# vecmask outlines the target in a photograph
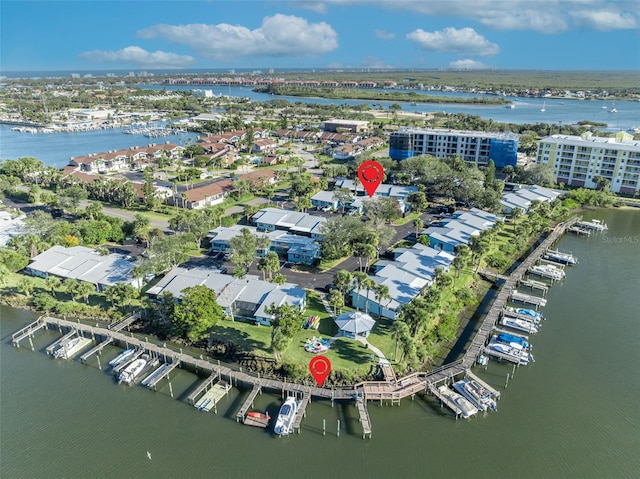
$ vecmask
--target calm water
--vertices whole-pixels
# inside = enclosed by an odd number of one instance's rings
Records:
[[[582,120],[597,121],[608,125],[607,130],[616,131],[640,127],[640,102],[623,101],[607,104],[608,108],[615,106],[619,113],[612,113],[602,108],[603,102],[591,101],[526,98],[509,98],[516,107],[510,110],[502,106],[445,104],[434,105],[402,103],[403,110],[423,113],[438,111],[476,115],[499,122],[522,124],[526,123],[572,124]],[[10,125],[0,125],[0,159],[15,159],[25,156],[34,156],[49,166],[62,167],[68,164],[69,158],[116,149],[120,149],[168,141],[183,145],[198,136],[191,133],[159,138],[147,138],[143,136],[122,134],[122,129],[115,129],[86,132],[42,134],[34,134],[12,131]],[[229,95],[237,97],[248,97],[255,101],[267,101],[275,98],[288,100],[292,102],[327,104],[336,103],[336,100],[279,96],[275,97],[268,94],[253,92],[250,88],[233,87],[138,85],[142,88],[175,90],[210,89],[217,95]],[[374,108],[381,106],[386,109],[394,102],[371,102],[360,100],[345,100],[338,103],[351,105],[368,104]],[[437,92],[415,91],[428,96],[473,97],[473,94],[453,92]],[[540,112],[544,102],[546,112]]]
[[[237,424],[233,418],[247,392],[235,392],[221,402],[218,415],[198,412],[184,400],[197,381],[193,374],[177,369],[172,383],[177,398],[170,398],[167,385],[154,392],[140,386],[117,386],[108,372],[98,370],[95,361],[86,366],[76,361],[57,361],[46,356],[43,349],[60,335],[50,330],[38,333],[35,353],[28,348],[16,349],[10,343],[10,334],[35,318],[33,314],[0,308],[0,426],[2,478],[66,477],[136,478],[273,477],[402,477],[635,478],[640,471],[640,420],[638,372],[640,361],[638,274],[640,267],[640,211],[609,210],[584,215],[602,218],[609,224],[609,231],[588,239],[566,236],[558,246],[579,256],[580,266],[568,269],[566,281],[551,288],[544,327],[533,339],[536,363],[516,370],[506,389],[504,380],[513,367],[491,361],[486,371],[478,368],[475,372],[503,393],[497,411],[456,422],[451,414],[428,400],[404,400],[400,407],[369,405],[374,437],[363,441],[355,407],[312,402],[300,434],[278,439],[266,431]],[[279,395],[260,395],[255,406],[275,414],[280,403]],[[103,364],[116,355],[119,349],[108,347],[102,358]],[[336,437],[337,419],[342,423],[341,435]],[[322,419],[327,425],[327,435],[322,437]]]

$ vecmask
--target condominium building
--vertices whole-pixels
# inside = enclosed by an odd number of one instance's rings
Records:
[[[552,165],[556,176],[557,182],[579,187],[598,188],[594,179],[599,176],[610,181],[610,191],[633,195],[640,191],[640,141],[633,140],[631,136],[622,132],[614,137],[594,137],[587,133],[581,136],[555,135],[540,139],[536,162]]]
[[[509,132],[487,132],[465,131],[442,129],[428,129],[402,128],[395,132],[391,133],[389,155],[393,160],[402,160],[418,155],[430,155],[441,158],[457,155],[465,161],[480,166],[487,165],[492,159],[497,167],[515,166],[517,161],[517,154],[519,135]]]

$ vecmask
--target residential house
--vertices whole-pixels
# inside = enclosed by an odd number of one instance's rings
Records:
[[[311,197],[311,204],[319,210],[324,210],[326,211],[339,209],[340,203],[338,199],[334,197],[334,192],[330,191],[322,190],[317,193]]]
[[[252,146],[251,151],[254,153],[270,153],[276,150],[278,146],[277,142],[275,140],[268,138],[260,139],[255,140]]]
[[[97,291],[103,291],[106,287],[123,282],[137,286],[137,280],[133,278],[132,271],[135,264],[127,260],[123,255],[117,254],[102,255],[91,248],[80,246],[66,248],[59,245],[55,245],[31,259],[30,264],[24,269],[27,274],[43,278],[54,276],[64,279],[74,279],[91,283],[96,287]]]
[[[228,179],[224,179],[206,185],[198,186],[188,190],[179,192],[170,200],[170,204],[191,209],[200,209],[222,203],[225,197],[229,194],[235,191],[235,187],[232,181]]]
[[[199,285],[203,285],[214,291],[217,297],[217,302],[223,309],[226,315],[231,317],[253,321],[265,325],[270,325],[273,316],[266,311],[271,305],[278,306],[285,304],[291,304],[303,311],[306,306],[306,291],[295,284],[287,283],[280,285],[260,280],[255,276],[249,275],[239,279],[229,275],[223,274],[216,270],[201,268],[188,269],[181,267],[176,267],[169,272],[155,285],[146,292],[151,296],[160,297],[166,292],[170,292],[179,301],[182,291],[188,287]]]

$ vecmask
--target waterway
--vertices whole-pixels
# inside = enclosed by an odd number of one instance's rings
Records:
[[[60,477],[71,478],[173,477],[182,478],[396,477],[477,478],[517,477],[522,478],[636,478],[640,469],[640,385],[637,372],[640,365],[638,273],[640,266],[640,212],[631,210],[602,210],[585,213],[585,219],[596,217],[608,222],[609,230],[586,239],[565,235],[558,247],[579,257],[580,265],[567,269],[567,278],[551,288],[545,313],[547,319],[540,333],[532,338],[536,363],[517,369],[505,389],[506,379],[513,366],[491,360],[486,370],[478,367],[474,372],[503,393],[496,413],[490,412],[457,422],[449,411],[429,399],[403,400],[400,406],[369,404],[374,437],[363,440],[354,405],[312,402],[300,433],[280,439],[267,431],[235,423],[235,415],[247,393],[235,390],[219,404],[218,414],[198,412],[186,403],[186,397],[197,383],[196,375],[177,369],[172,377],[173,399],[165,382],[156,393],[141,386],[117,386],[108,370],[99,371],[95,359],[88,364],[50,359],[42,350],[60,336],[52,330],[36,334],[36,351],[11,346],[9,335],[35,318],[35,314],[0,307],[0,468],[3,477],[20,478]],[[281,402],[280,395],[264,394],[257,399],[256,408],[269,411],[274,417]],[[104,366],[120,349],[108,346],[101,359]],[[336,434],[338,419],[341,423],[340,436]],[[324,419],[327,435],[321,434]]]
[[[518,98],[507,97],[514,104],[513,110],[502,105],[464,104],[412,104],[408,102],[400,102],[403,111],[422,113],[444,112],[450,114],[462,113],[479,116],[499,122],[522,124],[545,123],[555,125],[572,124],[585,120],[607,124],[606,131],[613,132],[630,130],[640,127],[640,103],[632,101],[617,101],[609,105],[596,101],[564,99]],[[198,137],[195,133],[187,133],[158,138],[147,138],[141,135],[122,134],[122,128],[84,132],[36,134],[13,131],[11,125],[0,125],[0,159],[15,159],[25,156],[31,156],[39,159],[49,166],[62,167],[68,164],[70,158],[108,151],[169,141],[183,146]],[[354,100],[339,100],[277,96],[255,92],[247,87],[184,86],[174,85],[137,85],[146,89],[165,89],[169,91],[201,89],[210,89],[217,95],[227,95],[235,97],[247,97],[254,101],[266,101],[274,99],[288,100],[293,103],[329,104],[336,103],[351,105],[367,104],[373,108],[383,107],[386,111],[393,102]],[[401,90],[405,92],[414,91],[419,94],[427,96],[474,97],[474,94],[455,92],[439,92],[416,90]],[[609,112],[614,105],[618,113]],[[545,112],[540,111],[544,105]]]

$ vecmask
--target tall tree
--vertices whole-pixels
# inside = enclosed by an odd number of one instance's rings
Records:
[[[195,342],[206,338],[210,329],[222,318],[224,314],[222,309],[217,302],[215,292],[204,285],[196,285],[182,290],[180,302],[174,305],[174,318],[176,330],[180,332],[181,336]]]

